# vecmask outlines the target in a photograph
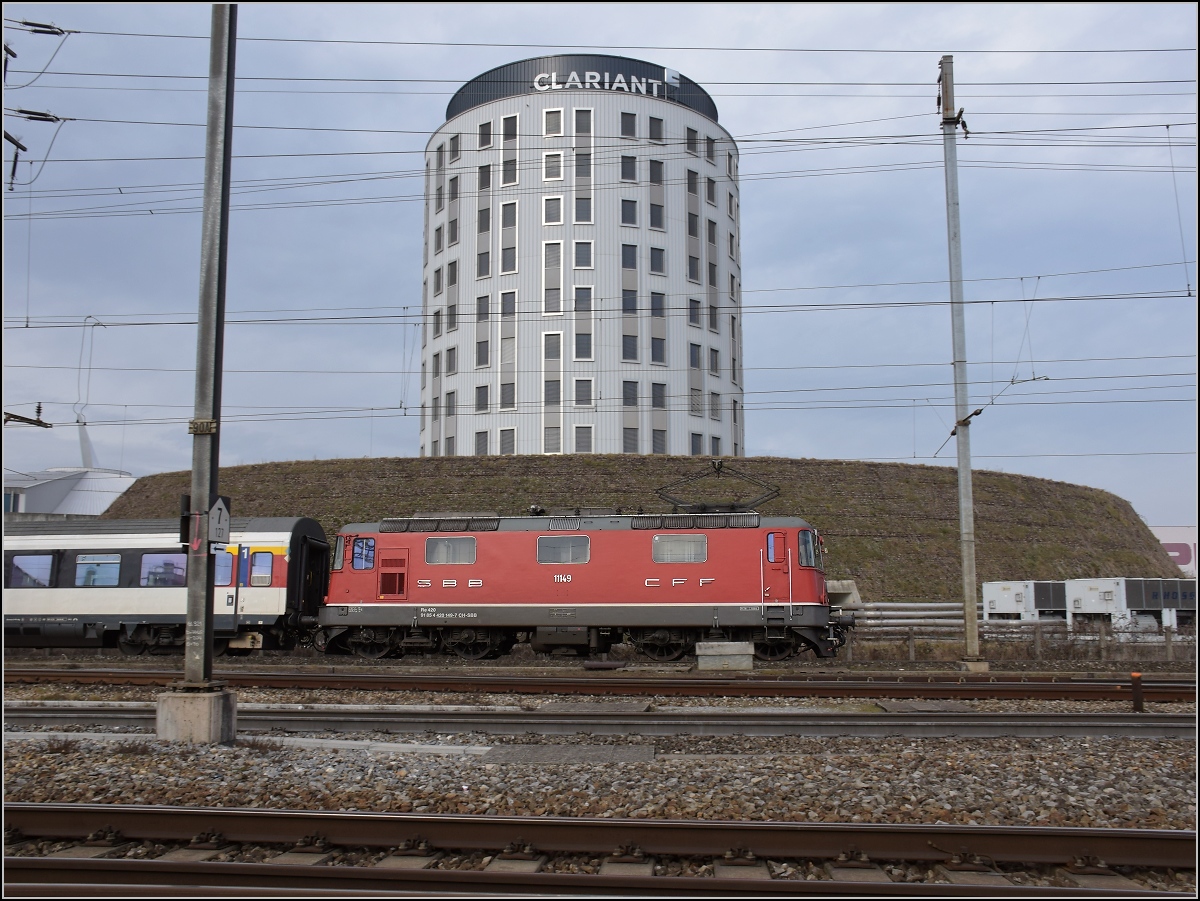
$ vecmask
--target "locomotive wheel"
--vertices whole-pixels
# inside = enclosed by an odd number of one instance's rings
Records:
[[[793,655],[796,649],[795,641],[791,639],[778,639],[774,640],[755,642],[754,647],[755,658],[766,661],[778,661],[783,660]]]
[[[351,646],[355,655],[367,659],[379,659],[387,655],[390,649],[390,643],[386,642],[353,642]]]
[[[687,650],[687,645],[682,642],[666,642],[658,644],[644,643],[641,648],[642,653],[651,659],[660,662],[672,662],[678,660],[684,656]]]
[[[487,659],[490,655],[495,656],[498,649],[493,643],[490,635],[487,630],[480,630],[464,629],[453,640],[446,643],[447,648],[461,658],[469,660]]]

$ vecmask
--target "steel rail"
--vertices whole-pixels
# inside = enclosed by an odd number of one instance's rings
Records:
[[[281,705],[241,704],[236,711],[240,731],[414,732],[566,735],[584,733],[619,735],[781,735],[883,737],[894,735],[910,737],[1124,737],[1196,739],[1196,721],[1193,715],[1151,714],[914,712],[910,713],[834,713],[800,709],[672,708],[637,711],[605,709],[601,704],[590,710],[528,710],[511,707],[429,707],[354,705]],[[86,725],[109,728],[153,725],[157,706],[150,702],[9,701],[3,707],[8,724],[45,726]]]
[[[335,846],[391,849],[420,839],[432,848],[498,852],[517,840],[543,853],[611,853],[615,848],[639,848],[644,855],[724,855],[730,851],[750,851],[759,859],[851,859],[863,853],[873,860],[949,862],[955,855],[985,857],[1000,863],[1069,865],[1082,860],[1102,861],[1106,864],[1193,869],[1196,858],[1196,831],[1186,830],[1096,829],[1070,827],[812,823],[505,816],[266,809],[204,808],[122,805],[4,803],[5,824],[28,836],[80,840],[100,830],[114,829],[128,839],[186,842],[203,833],[218,833],[228,842],[293,845],[317,835]]]
[[[1037,699],[1133,701],[1130,680],[1051,677],[911,675],[851,676],[692,676],[655,674],[564,676],[549,674],[512,676],[496,670],[472,674],[360,673],[336,667],[323,667],[318,671],[249,672],[240,670],[220,670],[213,676],[235,687],[371,690],[411,690],[502,693],[691,696],[863,697],[927,699]],[[106,669],[58,669],[15,667],[4,670],[5,683],[69,682],[87,684],[169,685],[181,679],[178,670]],[[1196,700],[1196,681],[1142,678],[1142,695],[1146,702],[1184,702]]]
[[[659,896],[678,898],[707,897],[719,898],[811,895],[864,897],[897,896],[932,897],[992,897],[1177,898],[1179,893],[1034,886],[980,886],[925,883],[650,876],[618,876],[560,873],[499,873],[459,870],[383,870],[373,867],[336,867],[222,863],[179,864],[148,860],[52,860],[33,858],[5,858],[4,897],[247,897],[379,897],[382,891],[388,896],[513,897]]]

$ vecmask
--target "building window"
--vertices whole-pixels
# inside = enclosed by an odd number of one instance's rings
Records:
[[[588,269],[593,268],[593,241],[576,241],[574,244],[574,268],[581,269]]]
[[[654,318],[665,318],[665,294],[660,292],[651,292],[651,316]]]
[[[635,156],[622,156],[620,166],[620,179],[623,181],[637,181],[637,160]]]
[[[455,443],[455,436],[447,436],[444,440],[444,456],[454,456],[456,452]]]
[[[435,161],[436,169],[439,171],[443,170],[445,166],[445,144],[438,146],[435,152]]]
[[[487,250],[477,254],[477,278],[483,278],[490,276],[490,254]]]
[[[636,113],[621,112],[621,137],[636,137]]]
[[[622,289],[622,313],[626,315],[636,315],[638,311],[637,294],[636,290],[632,289]]]
[[[624,428],[622,438],[622,452],[632,454],[638,453],[638,429],[634,427],[632,428]]]
[[[432,398],[431,409],[431,415],[432,421],[436,423],[440,420],[441,402],[440,396],[436,396]],[[437,453],[435,450],[434,454],[436,457]]]
[[[511,247],[502,248],[501,269],[502,273],[513,273],[517,271],[516,249]]]
[[[501,293],[501,318],[506,319],[515,317],[516,313],[516,291],[510,291]]]
[[[575,453],[591,453],[593,450],[592,435],[592,426],[575,426]]]
[[[665,229],[665,211],[663,205],[650,203],[649,207],[650,211],[650,220],[649,224],[650,228],[662,230]]]
[[[490,232],[490,207],[485,207],[478,210],[477,217],[477,234],[484,234]]]
[[[515,429],[500,429],[500,454],[505,455],[510,455],[515,454]]]
[[[592,155],[588,152],[575,152],[575,175],[577,180],[584,180],[592,178]]]
[[[711,392],[709,400],[709,412],[710,418],[717,421],[721,420],[721,401],[720,394],[715,392]]]
[[[622,245],[622,268],[628,270],[635,270],[637,267],[637,245]]]
[[[661,248],[650,248],[650,269],[651,273],[666,275],[665,253],[665,250]]]
[[[489,296],[479,296],[476,302],[476,322],[487,322],[490,317],[490,300]]]
[[[446,374],[451,375],[457,373],[457,347],[451,347],[446,349],[445,355],[446,363]]]
[[[663,121],[661,118],[649,117],[649,140],[659,142],[664,141],[663,130]]]
[[[575,360],[588,360],[592,359],[592,333],[580,332],[575,334]]]
[[[512,228],[516,226],[517,222],[517,204],[513,202],[502,204],[502,220],[501,224],[502,228]]]
[[[563,176],[562,159],[564,155],[560,152],[544,153],[544,171],[543,176],[544,180],[561,180]]]
[[[689,194],[698,195],[699,180],[699,176],[697,172],[691,170],[687,170],[687,191]]]
[[[699,238],[699,218],[698,214],[688,213],[688,237]]]
[[[489,433],[486,431],[475,432],[475,455],[480,456],[488,455],[488,437]]]
[[[575,126],[575,134],[580,135],[592,133],[592,110],[588,109],[576,109],[574,118]]]
[[[700,300],[692,298],[688,302],[688,321],[690,325],[700,326],[701,322],[701,310],[702,306]]]
[[[557,454],[562,452],[561,445],[561,428],[556,426],[548,426],[544,428],[544,445],[543,452],[547,454]],[[541,539],[538,540],[540,545]]]
[[[544,404],[546,408],[558,407],[561,403],[561,380],[555,379],[548,379],[544,381]]]
[[[731,191],[728,195],[728,214],[731,219],[735,219],[735,199],[734,195]]]
[[[515,409],[515,383],[501,383],[500,402],[500,409]]]
[[[706,199],[709,204],[716,205],[716,181],[711,178],[707,178],[706,183]]]
[[[664,185],[664,165],[662,161],[653,159],[649,161],[649,183],[656,185]]]
[[[581,224],[592,223],[592,197],[579,197],[577,196],[575,200],[575,222]]]
[[[717,243],[717,226],[715,221],[709,220],[707,222],[707,238],[709,244],[715,247]]]
[[[636,362],[638,358],[637,351],[637,335],[622,335],[622,360],[627,361]]]
[[[444,187],[438,186],[435,191],[435,211],[440,212],[444,207]]]
[[[433,333],[435,338],[440,336],[442,331],[442,321],[443,315],[442,310],[434,310],[433,319]]]
[[[711,438],[711,456],[721,456],[721,438],[713,435]]]
[[[667,385],[664,383],[652,383],[651,402],[652,409],[667,409],[666,398],[666,391]]]
[[[637,226],[637,201],[623,199],[621,202],[621,225]]]
[[[481,193],[490,189],[491,165],[482,165],[478,167],[478,191]]]
[[[688,128],[686,131],[686,148],[689,153],[698,154],[698,132],[694,129]]]
[[[563,117],[561,109],[544,110],[544,135],[548,137],[553,136],[561,136],[563,133]]]
[[[450,420],[456,416],[456,392],[450,391],[445,396],[445,419]],[[447,445],[447,456],[451,453]]]
[[[545,197],[543,200],[543,225],[560,225],[563,223],[562,212],[562,199],[559,195],[552,197]]]
[[[667,454],[667,433],[665,429],[652,429],[652,454]]]
[[[478,145],[479,149],[484,149],[492,146],[492,124],[490,121],[482,123],[478,126]]]
[[[490,365],[490,344],[488,339],[483,339],[476,342],[476,347],[475,364],[479,367],[485,367]]]
[[[711,137],[706,137],[706,158],[715,164],[715,139]]]
[[[711,331],[715,332],[719,331],[719,325],[718,308],[714,305],[710,305],[708,309],[709,310],[708,321],[708,326]]]
[[[502,121],[503,141],[515,141],[517,137],[517,115],[504,117]]]
[[[659,338],[651,337],[651,362],[655,363],[666,364],[666,342],[664,338]]]
[[[688,280],[699,283],[700,279],[700,261],[698,257],[688,256],[688,271],[687,276]]]
[[[622,386],[622,405],[625,407],[632,407],[636,408],[638,405],[638,383],[635,381],[623,381]]]
[[[693,369],[700,369],[702,366],[702,349],[700,345],[696,344],[689,344],[689,366]]]
[[[700,434],[692,433],[690,437],[690,449],[691,455],[702,455],[703,451],[703,436]]]
[[[589,407],[593,405],[593,381],[590,379],[576,379],[574,382],[574,405],[577,406]]]
[[[708,286],[717,287],[718,277],[718,268],[716,263],[710,262],[708,265]]]
[[[434,238],[434,250],[435,254],[441,253],[444,246],[444,230],[442,226],[435,227]]]
[[[459,200],[459,176],[454,176],[449,179],[448,185],[449,187],[449,201],[454,202]]]
[[[734,232],[730,232],[728,236],[728,246],[729,244],[728,254],[730,258],[736,260],[736,240]]]
[[[518,180],[517,161],[515,158],[502,160],[502,185],[516,185]]]

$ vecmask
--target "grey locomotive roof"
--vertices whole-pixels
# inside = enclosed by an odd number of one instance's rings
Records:
[[[4,534],[16,536],[67,535],[178,534],[180,522],[178,518],[166,519],[124,520],[79,520],[23,522],[13,521],[4,523]],[[298,524],[306,521],[320,528],[315,520],[299,517],[231,517],[230,524],[231,531],[242,532],[291,532]]]
[[[717,108],[710,95],[694,81],[661,65],[632,58],[600,54],[563,54],[525,59],[496,67],[471,79],[456,92],[447,106],[446,115],[447,121],[464,112],[483,104],[508,97],[534,92],[534,81],[539,74],[553,72],[565,80],[567,73],[589,71],[619,73],[661,81],[660,99],[687,107],[717,123],[718,117]],[[591,92],[580,89],[579,94],[585,96]],[[672,74],[668,81],[667,71]]]
[[[587,516],[560,515],[505,517],[474,513],[443,513],[436,516],[387,518],[375,523],[353,523],[342,526],[342,533],[426,533],[512,531],[526,532],[583,531],[677,530],[774,527],[783,528],[799,528],[812,527],[803,518],[791,516],[765,517],[753,512],[742,513],[680,514],[650,514]]]

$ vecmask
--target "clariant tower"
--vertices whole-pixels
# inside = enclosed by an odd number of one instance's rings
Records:
[[[564,55],[517,61],[482,74],[458,90],[447,107],[447,121],[431,138],[426,148],[420,448],[421,456],[582,453],[744,454],[738,151],[705,90],[679,73],[644,61],[604,55]]]

